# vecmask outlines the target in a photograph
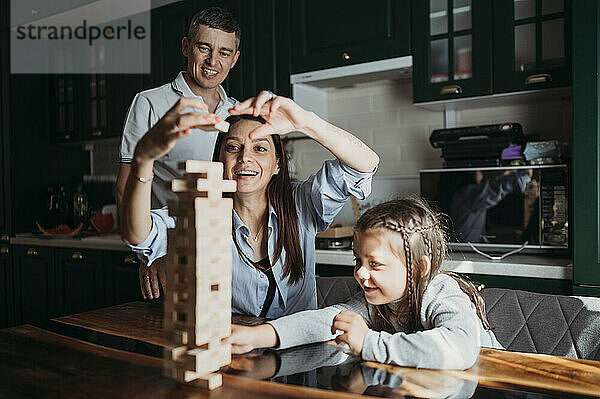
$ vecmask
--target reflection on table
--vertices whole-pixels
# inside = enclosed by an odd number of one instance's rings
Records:
[[[563,397],[600,396],[600,362],[570,359],[551,356],[482,349],[478,363],[469,370],[430,370],[407,368],[362,361],[347,354],[343,348],[332,343],[321,343],[279,351],[267,350],[234,357],[230,365],[222,370],[225,374],[223,387],[211,393],[210,398],[227,397],[259,398],[278,397],[339,397],[343,392],[388,397],[462,398],[475,397],[531,397]],[[0,331],[0,373],[10,384],[0,384],[0,397],[176,397],[205,396],[209,394],[190,386],[181,385],[162,376],[162,348],[171,344],[168,334],[162,329],[162,307],[156,304],[136,302],[55,319],[38,327],[22,326]],[[264,321],[253,318],[234,316],[233,320],[239,323],[252,324]]]

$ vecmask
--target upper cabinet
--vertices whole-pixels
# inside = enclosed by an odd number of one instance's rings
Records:
[[[567,0],[450,0],[428,0],[413,3],[413,47],[414,103],[439,101],[492,94],[549,88],[571,85],[571,28],[571,2]]]
[[[0,30],[4,30],[9,28],[10,22],[10,0],[0,0]]]
[[[294,0],[291,5],[292,27],[292,72],[297,73],[409,55],[411,51],[410,30],[410,0],[371,0],[366,7],[364,1],[356,0],[331,0],[327,1],[309,0]],[[420,3],[420,0],[412,3]]]
[[[498,93],[554,87],[569,86],[571,82],[571,0],[496,0],[494,4],[494,37],[499,39],[494,41],[494,92]]]
[[[413,2],[413,62],[414,102],[422,102],[491,94],[492,89],[491,74],[492,47],[491,0],[423,0]]]
[[[10,154],[10,141],[9,104],[9,79],[10,81],[8,53],[5,50],[0,53],[0,170],[0,244],[4,243],[8,237],[7,233],[11,231],[10,192]],[[8,31],[0,31],[0,48],[8,48],[9,40]]]

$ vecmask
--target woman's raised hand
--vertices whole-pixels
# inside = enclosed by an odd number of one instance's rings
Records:
[[[253,130],[250,134],[250,139],[255,139],[274,134],[284,135],[291,132],[298,131],[306,133],[304,130],[310,122],[310,118],[315,114],[305,110],[293,101],[292,99],[280,96],[273,96],[271,92],[267,91],[261,91],[258,95],[235,105],[235,106],[228,111],[233,115],[248,114],[263,117],[267,123]]]
[[[182,112],[188,108],[193,108],[205,111],[208,109],[206,105],[202,100],[194,98],[186,98],[182,97],[175,104],[140,140],[136,146],[134,157],[135,162],[153,161],[168,153],[174,147],[176,140],[181,138],[190,134],[190,129],[197,128],[205,130],[214,130],[214,125],[223,119],[213,114],[202,112]]]

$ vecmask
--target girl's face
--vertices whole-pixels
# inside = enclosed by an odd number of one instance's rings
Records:
[[[405,295],[407,283],[407,272],[404,261],[398,257],[398,244],[402,241],[401,234],[382,228],[380,229],[370,229],[363,232],[357,232],[354,236],[354,254],[356,261],[354,276],[361,286],[365,293],[366,300],[373,305],[386,304],[401,298]]]
[[[262,124],[256,121],[242,120],[232,126],[220,149],[220,159],[224,164],[224,178],[237,181],[237,193],[251,193],[259,191],[266,192],[266,188],[272,177],[279,172],[279,166],[272,137],[250,140],[249,133]]]

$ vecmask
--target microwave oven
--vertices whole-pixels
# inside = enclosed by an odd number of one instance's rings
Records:
[[[521,248],[529,252],[544,252],[551,251],[568,252],[570,247],[569,230],[570,208],[569,169],[567,165],[534,165],[513,167],[488,167],[420,170],[420,195],[447,218],[448,240],[450,249],[501,251],[509,251]]]

